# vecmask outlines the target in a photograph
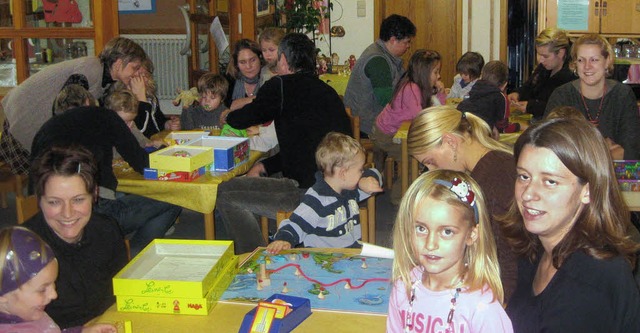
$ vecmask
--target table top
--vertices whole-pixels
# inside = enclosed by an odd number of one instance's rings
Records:
[[[335,90],[339,95],[344,96],[348,82],[349,76],[342,75],[338,74],[323,74],[318,77],[324,82],[325,82]]]
[[[114,165],[114,172],[118,181],[118,191],[128,193],[140,195],[161,201],[171,203],[185,208],[203,213],[211,213],[215,207],[217,195],[217,186],[222,182],[243,174],[247,172],[255,162],[256,162],[265,155],[261,152],[251,151],[248,161],[237,166],[233,170],[226,172],[222,172],[208,173],[190,182],[163,181],[153,180],[145,180],[143,176],[132,169],[126,163]]]
[[[209,315],[205,316],[142,313],[128,312],[118,312],[115,305],[111,306],[104,314],[96,318],[91,322],[111,323],[120,328],[126,320],[131,321],[133,332],[138,333],[163,332],[238,332],[245,314],[253,308],[255,304],[238,303],[222,301],[216,304]],[[312,309],[312,315],[299,325],[293,332],[327,332],[327,328],[331,327],[331,332],[385,332],[387,315],[356,313],[349,313]],[[343,253],[358,254],[361,250],[351,249],[322,249],[307,249],[311,251],[330,251]],[[250,255],[250,253],[240,255],[240,263]]]

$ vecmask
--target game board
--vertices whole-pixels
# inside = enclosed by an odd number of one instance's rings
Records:
[[[261,248],[251,255],[241,266],[237,275],[219,301],[235,301],[256,303],[276,293],[286,293],[293,296],[309,298],[313,309],[359,312],[378,314],[386,314],[388,309],[392,260],[337,253],[319,252],[310,252],[302,250],[292,250],[284,251],[277,255],[268,254]]]

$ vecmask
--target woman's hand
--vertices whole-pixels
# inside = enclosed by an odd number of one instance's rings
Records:
[[[276,240],[269,244],[266,249],[267,252],[272,254],[276,254],[280,252],[281,251],[291,249],[291,245],[289,242],[285,241]]]
[[[261,177],[267,174],[266,170],[263,163],[259,162],[258,162],[248,171],[246,175],[249,177]]]
[[[233,101],[230,107],[231,110],[234,111],[238,109],[240,109],[246,105],[251,103],[255,97],[256,96],[251,96],[249,97],[239,98]]]
[[[226,121],[228,115],[231,111],[231,109],[225,109],[221,114],[219,120],[219,124],[220,122],[221,128],[224,124],[228,123]]]
[[[147,101],[146,90],[146,77],[142,76],[143,75],[139,75],[131,78],[130,85],[129,83],[129,88],[139,101],[143,101],[145,102]]]

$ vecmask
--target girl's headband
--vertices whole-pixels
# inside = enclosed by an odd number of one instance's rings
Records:
[[[478,210],[475,199],[475,194],[472,190],[470,185],[465,181],[455,177],[451,182],[444,180],[438,179],[434,180],[434,182],[441,185],[446,187],[452,192],[463,202],[467,203],[473,208],[475,216],[475,221],[477,225],[479,222],[479,215]]]
[[[11,235],[11,243],[4,258],[0,258],[3,262],[2,277],[0,288],[0,295],[3,295],[16,289],[31,279],[39,272],[50,262],[56,258],[50,246],[38,239],[38,236],[28,229],[20,227],[12,228]]]

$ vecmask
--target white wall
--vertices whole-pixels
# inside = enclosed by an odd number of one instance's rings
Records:
[[[344,37],[332,37],[331,42],[331,46],[332,52],[339,55],[341,65],[352,53],[357,59],[367,46],[368,46],[375,40],[374,35],[374,0],[365,0],[366,11],[365,17],[357,17],[357,0],[332,0],[333,6],[333,10],[331,13],[331,26],[343,26],[346,32]],[[321,49],[321,53],[329,55],[328,35],[326,35],[325,40],[320,40],[316,42],[317,47]]]
[[[486,0],[480,1],[462,0],[462,54],[468,51],[474,51],[482,54],[486,62],[493,60],[500,60],[500,14],[501,16],[500,0]],[[505,14],[508,8],[503,8]],[[471,23],[471,29],[468,28]]]

